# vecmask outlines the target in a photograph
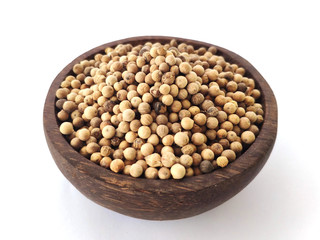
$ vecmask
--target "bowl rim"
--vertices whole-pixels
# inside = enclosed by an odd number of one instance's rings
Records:
[[[73,166],[74,171],[78,171],[98,181],[101,185],[108,184],[113,184],[129,191],[146,191],[166,193],[174,192],[175,193],[202,190],[209,187],[217,186],[227,180],[229,181],[233,178],[253,168],[257,165],[261,165],[260,170],[264,164],[263,156],[271,152],[276,138],[277,130],[277,105],[275,97],[269,85],[260,73],[245,59],[233,52],[216,45],[204,42],[184,38],[167,36],[139,36],[119,40],[100,45],[82,54],[69,63],[56,77],[49,88],[44,107],[43,116],[43,125],[46,138],[51,154],[54,148],[58,154],[67,161],[70,166]],[[261,90],[261,102],[264,107],[264,122],[255,141],[241,156],[224,168],[218,169],[210,173],[191,177],[186,177],[180,180],[171,179],[163,180],[157,179],[135,178],[122,174],[115,173],[92,162],[74,150],[64,137],[60,132],[58,122],[56,117],[55,102],[56,100],[55,93],[66,76],[70,74],[74,64],[78,63],[82,60],[93,57],[97,53],[102,53],[106,47],[114,47],[119,44],[131,43],[133,45],[148,41],[166,43],[172,39],[176,39],[179,42],[184,42],[192,45],[196,48],[213,46],[217,48],[218,54],[223,56],[226,60],[245,68],[247,76],[254,79],[257,87]],[[165,183],[165,188],[162,187]],[[68,179],[70,177],[65,175]]]

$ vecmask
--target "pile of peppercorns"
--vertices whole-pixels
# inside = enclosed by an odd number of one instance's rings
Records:
[[[61,123],[60,131],[79,153],[94,162],[117,173],[121,173],[135,177],[145,176],[150,179],[177,179],[211,172],[215,169],[225,167],[236,159],[254,141],[259,132],[259,127],[263,121],[264,112],[261,104],[257,102],[261,92],[255,88],[255,81],[245,76],[245,69],[229,62],[217,54],[217,49],[213,46],[207,49],[203,47],[196,49],[191,45],[180,43],[173,39],[170,43],[164,44],[147,42],[143,45],[120,44],[114,48],[107,47],[104,53],[95,54],[94,59],[81,61],[73,67],[74,74],[67,76],[56,93],[57,117]]]

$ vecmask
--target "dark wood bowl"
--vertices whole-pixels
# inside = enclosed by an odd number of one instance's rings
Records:
[[[125,43],[130,43],[134,45],[143,43],[147,41],[166,43],[170,41],[173,37],[155,36],[145,36],[124,39],[99,46],[81,55],[65,67],[57,76],[49,89],[44,108],[43,119],[45,136],[51,153],[59,169],[70,182],[84,195],[98,204],[115,211],[132,217],[155,220],[164,220],[186,218],[202,213],[219,205],[232,197],[244,188],[259,172],[266,162],[272,150],[277,135],[277,105],[275,97],[269,85],[257,70],[247,61],[238,55],[221,47],[216,46],[220,55],[224,56],[226,60],[246,68],[246,76],[253,78],[262,94],[261,101],[265,111],[264,121],[260,133],[253,144],[237,159],[225,168],[216,170],[211,173],[178,180],[171,179],[167,180],[153,180],[141,178],[134,178],[121,174],[117,174],[98,165],[85,158],[72,148],[59,131],[55,107],[55,93],[61,83],[67,75],[71,74],[72,66],[82,60],[91,58],[97,53],[102,52],[107,47],[114,47],[118,44]],[[179,41],[191,44],[196,48],[201,47],[209,47],[214,45],[202,42],[180,38],[174,38]]]

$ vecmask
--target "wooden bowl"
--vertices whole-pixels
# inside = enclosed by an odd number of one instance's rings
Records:
[[[102,53],[106,47],[113,47],[122,43],[141,44],[147,41],[166,43],[170,41],[173,37],[155,36],[144,36],[124,39],[99,46],[81,55],[65,67],[57,76],[49,89],[44,108],[43,118],[45,136],[51,153],[59,169],[70,182],[83,194],[88,198],[101,205],[122,214],[138,218],[157,220],[179,219],[194,216],[216,207],[232,197],[244,188],[259,172],[266,162],[272,150],[277,135],[277,106],[275,96],[266,81],[256,69],[247,61],[238,55],[221,47],[216,46],[219,54],[229,61],[245,68],[247,76],[255,79],[257,87],[261,92],[261,102],[265,111],[264,121],[260,133],[253,144],[237,159],[225,168],[216,170],[211,173],[178,180],[171,179],[167,180],[154,180],[142,178],[134,178],[121,174],[117,174],[98,165],[85,158],[72,148],[60,132],[56,116],[55,101],[55,93],[61,83],[67,75],[71,74],[73,65],[85,59],[91,58],[97,53]],[[179,41],[191,44],[196,48],[201,47],[209,47],[215,45],[187,39],[175,38]]]

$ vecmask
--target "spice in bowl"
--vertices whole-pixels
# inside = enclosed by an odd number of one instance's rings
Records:
[[[258,135],[264,119],[264,108],[259,102],[261,94],[253,79],[247,76],[244,68],[226,60],[214,46],[207,48],[201,47],[197,49],[190,45],[173,39],[166,44],[146,42],[142,45],[120,44],[114,48],[109,47],[102,53],[95,54],[93,58],[84,60],[73,66],[73,73],[66,77],[56,92],[56,110],[61,132],[75,150],[93,162],[116,173],[122,173],[135,178],[142,177],[149,179],[179,179],[212,172],[216,169],[226,167],[240,156],[255,140]]]

